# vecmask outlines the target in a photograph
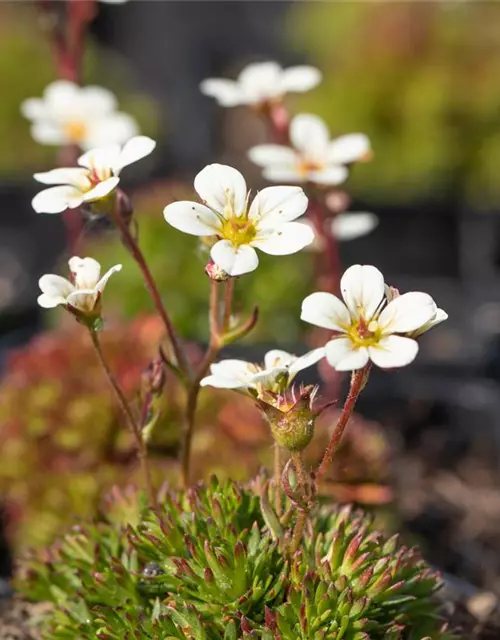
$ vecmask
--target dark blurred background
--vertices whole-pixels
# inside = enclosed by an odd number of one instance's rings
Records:
[[[307,94],[288,98],[290,110],[317,113],[328,122],[333,135],[361,131],[371,137],[374,160],[355,169],[346,186],[353,198],[352,210],[373,210],[381,220],[374,233],[341,246],[344,267],[356,262],[375,264],[402,291],[419,289],[431,293],[451,319],[425,337],[417,363],[400,374],[376,374],[359,407],[381,421],[404,452],[421,451],[425,462],[401,458],[405,471],[398,476],[405,487],[420,487],[429,465],[448,472],[471,454],[476,464],[463,474],[454,495],[462,493],[473,475],[495,486],[500,448],[500,217],[500,2],[157,2],[135,0],[119,5],[99,3],[85,60],[84,82],[99,84],[117,92],[121,109],[137,117],[142,132],[159,140],[157,152],[125,175],[125,185],[133,191],[142,242],[183,336],[199,338],[205,330],[206,283],[198,276],[203,263],[196,255],[194,240],[166,226],[160,212],[171,197],[191,189],[193,175],[209,162],[222,161],[242,169],[253,189],[264,183],[245,157],[247,148],[266,139],[263,124],[246,109],[222,109],[198,91],[199,81],[212,76],[234,77],[247,62],[274,59],[285,65],[309,62],[324,72],[323,84]],[[30,174],[54,166],[57,151],[34,143],[18,106],[25,97],[39,96],[56,73],[36,10],[27,2],[0,3],[0,352],[23,343],[43,325],[36,306],[37,278],[65,262],[64,234],[59,216],[36,216],[29,204],[37,188]],[[262,262],[262,268],[248,277],[245,297],[260,303],[262,315],[253,343],[294,347],[305,339],[299,318],[300,301],[310,291],[311,275],[306,254]],[[124,275],[109,288],[109,298],[129,317],[150,306],[139,275],[114,236],[91,227],[87,253],[109,263],[124,262]],[[435,502],[419,511],[415,506],[422,494],[407,498],[407,521],[415,519],[414,531],[445,526]],[[500,521],[499,500],[484,507],[497,526]],[[487,549],[500,543],[490,520],[488,534]],[[44,314],[43,324],[52,321],[52,314]]]

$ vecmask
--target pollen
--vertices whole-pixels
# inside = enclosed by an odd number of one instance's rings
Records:
[[[297,171],[302,175],[307,176],[309,173],[322,170],[324,168],[321,163],[310,160],[302,159],[297,166]]]
[[[69,121],[65,126],[65,131],[70,141],[74,143],[80,143],[86,135],[87,131],[87,127],[83,122],[79,121]]]
[[[348,329],[347,334],[356,347],[365,347],[377,345],[381,337],[381,331],[377,321],[373,320],[368,323],[362,318],[361,318]]]
[[[248,245],[254,239],[257,234],[257,231],[253,222],[244,217],[239,217],[233,216],[223,222],[222,228],[220,234],[223,238],[230,241],[235,246]]]

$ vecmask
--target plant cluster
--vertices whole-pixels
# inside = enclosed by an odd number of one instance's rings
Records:
[[[107,504],[107,522],[76,527],[42,557],[30,559],[19,575],[23,592],[35,599],[54,603],[54,607],[43,620],[43,637],[50,640],[151,638],[177,638],[186,640],[256,638],[270,640],[317,639],[372,640],[413,638],[452,639],[437,613],[433,595],[440,583],[437,575],[428,569],[415,550],[400,545],[396,536],[388,539],[374,529],[370,518],[349,508],[320,508],[304,538],[303,547],[291,556],[287,551],[287,535],[270,508],[262,485],[260,498],[254,489],[212,479],[207,486],[199,485],[185,492],[164,494],[158,511],[148,510],[145,496],[135,492],[117,493]]]

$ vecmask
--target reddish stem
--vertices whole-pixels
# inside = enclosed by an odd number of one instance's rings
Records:
[[[338,242],[328,225],[331,221],[327,214],[326,207],[323,201],[316,197],[311,197],[308,210],[309,216],[313,224],[317,235],[324,246],[320,257],[326,260],[320,260],[317,269],[317,284],[321,283],[321,288],[336,294],[340,293],[340,288],[341,266]]]
[[[370,369],[370,363],[362,369],[357,370],[353,372],[349,392],[341,413],[335,426],[326,451],[315,475],[316,486],[329,468],[339,448],[343,434],[354,409],[355,405],[360,393],[366,384]]]

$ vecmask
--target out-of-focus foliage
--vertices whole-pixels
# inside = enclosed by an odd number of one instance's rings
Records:
[[[304,546],[291,557],[287,552],[291,531],[271,532],[264,524],[257,495],[230,482],[220,483],[213,478],[208,486],[199,486],[185,493],[164,495],[157,513],[145,508],[140,495],[115,493],[114,501],[107,504],[108,521],[76,528],[51,549],[26,561],[18,587],[30,598],[53,603],[54,607],[44,618],[43,637],[49,640],[72,640],[76,638],[126,639],[171,638],[190,640],[236,640],[242,638],[297,640],[339,639],[352,640],[400,640],[411,638],[452,639],[439,619],[437,603],[431,599],[440,582],[420,558],[417,551],[400,546],[396,537],[388,539],[374,529],[370,518],[349,509],[316,511],[305,534]]]
[[[59,78],[46,31],[48,26],[34,2],[0,2],[0,85],[3,89],[0,104],[0,176],[12,176],[17,173],[24,174],[50,167],[56,162],[57,147],[48,147],[35,143],[30,136],[30,123],[20,114],[20,105],[26,98],[40,96],[47,84]],[[157,107],[153,100],[147,96],[129,91],[134,82],[121,61],[89,39],[84,64],[84,83],[104,86],[117,94],[120,110],[130,114],[136,119],[143,134],[156,136],[158,131],[159,115]]]
[[[0,491],[6,512],[9,537],[18,551],[26,546],[48,544],[76,517],[93,518],[103,492],[113,484],[123,485],[132,480],[138,480],[132,442],[124,426],[120,411],[85,332],[76,324],[68,328],[42,334],[10,357],[0,388],[0,441],[2,445],[2,463],[0,467]],[[215,472],[221,476],[246,480],[256,473],[261,465],[272,466],[272,440],[268,428],[250,399],[228,392],[207,389],[201,392],[193,451],[192,470],[194,479],[202,479]],[[387,445],[379,428],[358,418],[351,423],[332,474],[321,490],[334,498],[372,504],[388,502],[390,494],[384,484],[387,480]],[[157,348],[162,336],[162,326],[158,319],[150,317],[134,321],[128,328],[113,321],[102,334],[103,348],[126,394],[138,410],[142,374],[146,366],[157,354]],[[172,376],[168,375],[159,419],[153,431],[150,448],[155,480],[159,486],[164,480],[176,481],[177,469],[176,456],[184,393]],[[335,411],[329,411],[320,420],[315,437],[307,453],[309,462],[316,464],[326,447],[329,429],[336,419]],[[199,351],[190,346],[191,358],[199,358]]]
[[[159,185],[141,191],[134,199],[135,217],[138,227],[139,241],[174,321],[184,337],[207,340],[207,305],[209,282],[203,271],[209,257],[197,237],[181,233],[166,223],[163,216],[163,208],[173,200],[199,198],[190,189],[179,185],[170,187]],[[294,255],[276,257],[259,254],[260,265],[258,271],[245,275],[244,299],[259,305],[259,321],[246,341],[277,343],[284,346],[296,343],[304,327],[300,320],[300,303],[305,296],[312,278],[312,262],[310,254],[303,252]],[[151,308],[151,301],[141,274],[133,260],[121,245],[118,235],[113,232],[87,244],[86,252],[105,264],[123,263],[127,277],[116,280],[106,293],[107,303],[119,305],[126,315],[132,317],[142,310]],[[253,310],[240,296],[242,288],[235,284],[236,311],[248,315]]]
[[[376,161],[355,171],[351,185],[358,194],[371,200],[375,197],[385,202],[444,195],[459,201],[466,195],[477,204],[497,203],[500,189],[497,174],[500,158],[500,42],[498,35],[500,4],[493,2],[414,2],[313,2],[295,3],[291,14],[290,33],[292,40],[308,53],[310,61],[323,71],[324,82],[312,92],[294,99],[296,108],[320,114],[329,123],[334,134],[356,131],[366,132],[372,140]]]

